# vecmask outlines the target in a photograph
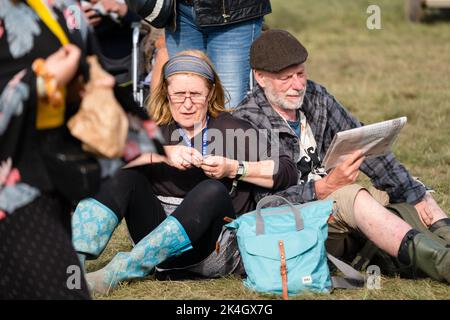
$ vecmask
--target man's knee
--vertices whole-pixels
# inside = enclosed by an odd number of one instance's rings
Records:
[[[336,203],[337,207],[337,211],[335,215],[335,224],[339,225],[341,229],[343,225],[347,230],[358,230],[355,217],[355,202],[359,193],[362,192],[367,192],[365,188],[357,184],[351,184],[343,187],[335,191],[326,198],[333,199]]]

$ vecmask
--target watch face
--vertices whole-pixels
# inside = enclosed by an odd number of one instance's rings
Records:
[[[237,171],[237,175],[242,175],[244,172],[244,166],[241,164],[240,163]]]

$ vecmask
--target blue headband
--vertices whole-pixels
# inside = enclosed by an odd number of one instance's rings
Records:
[[[213,71],[209,65],[203,60],[195,56],[187,55],[179,55],[181,56],[176,56],[170,59],[167,63],[164,70],[164,78],[166,79],[170,76],[174,74],[181,73],[191,73],[196,74],[214,82],[214,75]]]

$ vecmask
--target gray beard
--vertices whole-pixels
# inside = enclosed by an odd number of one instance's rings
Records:
[[[269,92],[270,91],[266,92],[267,99],[268,99],[270,103],[276,105],[285,110],[296,110],[300,109],[304,101],[305,93],[306,95],[306,90],[304,90],[302,94],[298,103],[294,105],[289,103],[286,103],[283,99],[276,97]]]

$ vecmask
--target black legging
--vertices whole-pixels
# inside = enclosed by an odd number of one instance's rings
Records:
[[[183,201],[172,214],[183,226],[192,243],[193,249],[184,253],[175,259],[171,259],[170,267],[177,267],[190,265],[199,262],[208,256],[215,248],[216,241],[225,222],[224,217],[235,217],[235,212],[228,191],[222,183],[216,180],[209,179],[201,182],[186,195]],[[144,174],[136,170],[129,169],[119,171],[115,176],[104,183],[99,193],[94,197],[113,211],[119,219],[125,218],[131,237],[136,244],[154,229],[167,217],[159,200],[153,192],[151,183]]]

